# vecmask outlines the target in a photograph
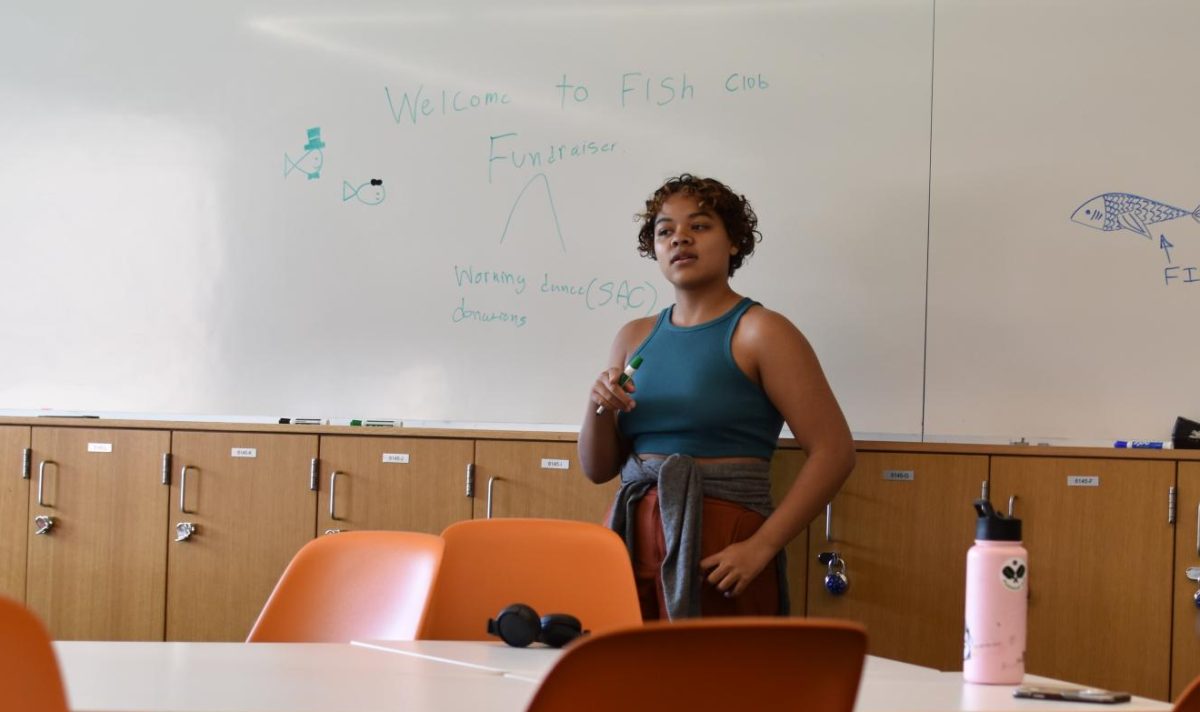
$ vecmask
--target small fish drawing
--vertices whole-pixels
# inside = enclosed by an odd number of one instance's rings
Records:
[[[309,180],[319,179],[321,170],[323,166],[323,151],[319,150],[309,150],[297,159],[293,159],[285,152],[284,175],[285,178],[290,175],[293,171],[298,170],[306,174]]]
[[[349,201],[354,198],[367,205],[378,205],[386,198],[386,192],[381,179],[373,179],[356,187],[347,181],[343,181],[343,202]]]
[[[1133,194],[1115,192],[1102,194],[1087,201],[1074,211],[1070,220],[1082,225],[1106,232],[1125,229],[1141,235],[1149,239],[1155,239],[1149,226],[1189,215],[1200,223],[1200,206],[1194,212],[1175,207]]]

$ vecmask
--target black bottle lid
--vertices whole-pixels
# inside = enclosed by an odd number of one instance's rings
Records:
[[[1001,541],[1022,541],[1021,520],[1017,518],[1007,517],[995,511],[989,500],[981,499],[975,502],[974,506],[978,516],[976,531],[976,540]]]

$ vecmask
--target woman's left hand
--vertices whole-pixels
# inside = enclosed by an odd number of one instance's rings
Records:
[[[751,538],[728,546],[720,551],[701,560],[700,565],[702,570],[713,569],[705,576],[708,582],[715,585],[727,598],[741,595],[777,553],[769,547],[758,544]]]

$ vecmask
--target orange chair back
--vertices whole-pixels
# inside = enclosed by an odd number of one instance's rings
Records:
[[[48,632],[35,615],[20,604],[0,596],[0,708],[15,710],[36,710],[40,712],[68,712],[65,689]]]
[[[1173,712],[1200,712],[1200,677],[1197,677],[1188,685],[1175,701],[1173,708]]]
[[[527,712],[544,712],[634,709],[770,710],[777,709],[850,712],[854,705],[867,651],[867,631],[855,622],[816,619],[748,617],[695,619],[678,622],[651,622],[643,626],[585,638],[570,645],[536,691]]]
[[[442,559],[443,543],[439,536],[424,533],[387,531],[356,531],[324,536],[309,542],[297,553],[281,576],[252,629],[246,642],[349,642],[354,639],[413,640],[426,609],[431,584]]]
[[[466,520],[449,526],[442,534],[446,547],[443,563],[435,581],[428,612],[418,637],[427,640],[488,640],[487,621],[513,602],[527,604],[540,614],[565,613],[578,617],[584,628],[594,633],[642,623],[629,553],[622,539],[606,527],[594,523],[548,519],[517,519]]]

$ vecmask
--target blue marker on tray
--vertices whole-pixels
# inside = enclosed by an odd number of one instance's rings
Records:
[[[1113,447],[1118,448],[1143,449],[1172,449],[1172,443],[1168,441],[1130,440],[1119,440],[1114,442]]]

